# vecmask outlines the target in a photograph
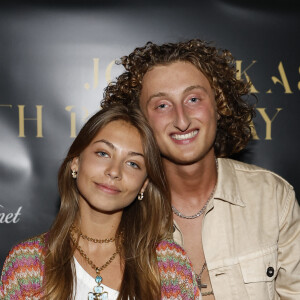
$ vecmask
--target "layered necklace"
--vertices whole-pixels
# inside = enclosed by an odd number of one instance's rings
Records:
[[[188,219],[194,219],[200,217],[205,211],[208,204],[213,197],[216,189],[217,183],[216,183],[205,204],[196,214],[189,216],[187,216],[180,212],[173,206],[172,205],[172,210],[174,214],[181,218]],[[207,288],[207,285],[202,283],[201,280],[202,275],[207,265],[206,266],[206,262],[205,261],[200,272],[198,273],[200,274],[195,273],[197,284],[200,290],[204,289],[202,288]],[[201,292],[202,296],[207,296],[212,295],[214,294],[212,290],[208,292]],[[218,162],[216,158],[215,159],[217,172],[218,174]]]
[[[99,273],[104,270],[115,258],[120,251],[119,246],[116,250],[111,256],[103,265],[99,267],[95,265],[95,264],[87,255],[79,245],[78,242],[78,237],[76,242],[75,233],[81,238],[86,240],[90,242],[102,244],[103,243],[108,243],[116,241],[116,237],[105,239],[95,239],[83,234],[82,233],[79,228],[72,224],[70,231],[70,236],[72,241],[80,254],[93,269],[95,270],[96,274],[95,281],[97,285],[93,288],[93,292],[88,292],[88,300],[108,300],[108,293],[104,289],[102,285],[103,278]]]

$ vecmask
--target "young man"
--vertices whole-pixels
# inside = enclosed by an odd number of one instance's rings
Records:
[[[137,103],[152,127],[161,152],[170,189],[174,216],[174,239],[184,247],[193,265],[201,292],[205,299],[230,300],[251,299],[255,300],[278,299],[300,299],[300,211],[292,186],[279,176],[267,170],[226,158],[244,148],[251,137],[250,123],[253,116],[253,108],[243,100],[242,96],[249,93],[249,86],[236,78],[233,58],[228,51],[219,50],[200,40],[193,40],[174,44],[157,45],[149,42],[143,47],[137,48],[128,56],[123,57],[121,61],[126,71],[118,77],[117,81],[106,88],[103,107],[127,97],[129,103]]]

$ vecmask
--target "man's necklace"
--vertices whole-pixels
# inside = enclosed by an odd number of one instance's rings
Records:
[[[204,270],[206,267],[206,262],[205,262],[202,267],[201,272],[200,270],[199,274],[195,273],[195,277],[196,277],[197,284],[200,290],[203,288],[207,288],[207,285],[206,284],[202,284],[201,279],[202,274]]]
[[[208,292],[202,292],[202,288],[207,288],[207,284],[203,284],[201,280],[202,275],[206,267],[206,263],[205,261],[200,272],[198,273],[200,274],[195,273],[195,277],[196,277],[197,284],[201,292],[201,295],[204,296],[212,295],[214,294],[212,290]]]
[[[204,213],[209,202],[212,198],[214,194],[216,189],[217,183],[216,183],[208,199],[205,204],[196,214],[189,216],[187,216],[180,212],[172,205],[172,210],[174,214],[181,218],[188,219],[194,219],[200,216]],[[218,163],[217,159],[215,159],[216,163],[216,168],[218,173]]]
[[[173,213],[177,215],[178,217],[186,219],[194,219],[200,216],[204,213],[209,202],[212,198],[214,194],[216,189],[217,183],[216,183],[208,199],[205,204],[201,209],[200,211],[195,214],[191,216],[187,216],[181,213],[173,206],[172,205],[172,209]],[[201,280],[202,275],[206,267],[206,263],[205,261],[200,272],[198,273],[200,274],[195,274],[196,279],[198,287],[199,287],[200,291],[204,288],[207,288],[207,284],[203,284]],[[203,296],[207,296],[212,295],[214,294],[212,290],[208,292],[201,292],[202,297]],[[218,172],[218,163],[217,159],[215,159],[217,172]]]
[[[80,237],[89,241],[91,241],[95,243],[107,243],[115,241],[115,238],[106,239],[102,240],[94,239],[82,234],[78,228],[73,225],[70,232],[71,239],[80,254],[87,262],[96,272],[95,282],[98,284],[93,288],[93,292],[89,292],[88,295],[88,300],[98,300],[96,299],[104,300],[108,300],[108,294],[105,290],[104,292],[104,287],[101,285],[103,280],[102,276],[100,276],[100,272],[108,266],[115,258],[119,252],[119,248],[117,248],[116,253],[115,251],[112,255],[101,267],[97,267],[94,263],[77,243],[74,235],[74,231],[78,232]]]

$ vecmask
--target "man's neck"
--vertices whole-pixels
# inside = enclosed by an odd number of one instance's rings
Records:
[[[179,208],[188,203],[192,206],[199,206],[199,204],[206,202],[215,186],[217,181],[217,174],[216,161],[213,153],[208,155],[196,163],[188,165],[179,165],[165,159],[163,161],[167,178],[170,188],[173,206],[174,205]]]

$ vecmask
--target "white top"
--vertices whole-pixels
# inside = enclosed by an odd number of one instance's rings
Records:
[[[76,287],[76,295],[75,300],[84,300],[88,299],[88,294],[89,292],[93,292],[94,287],[98,285],[97,284],[92,276],[86,272],[78,262],[74,256],[74,260],[77,280]],[[104,291],[108,293],[108,300],[116,300],[119,294],[119,292],[106,286],[103,284],[100,285],[104,287]]]

